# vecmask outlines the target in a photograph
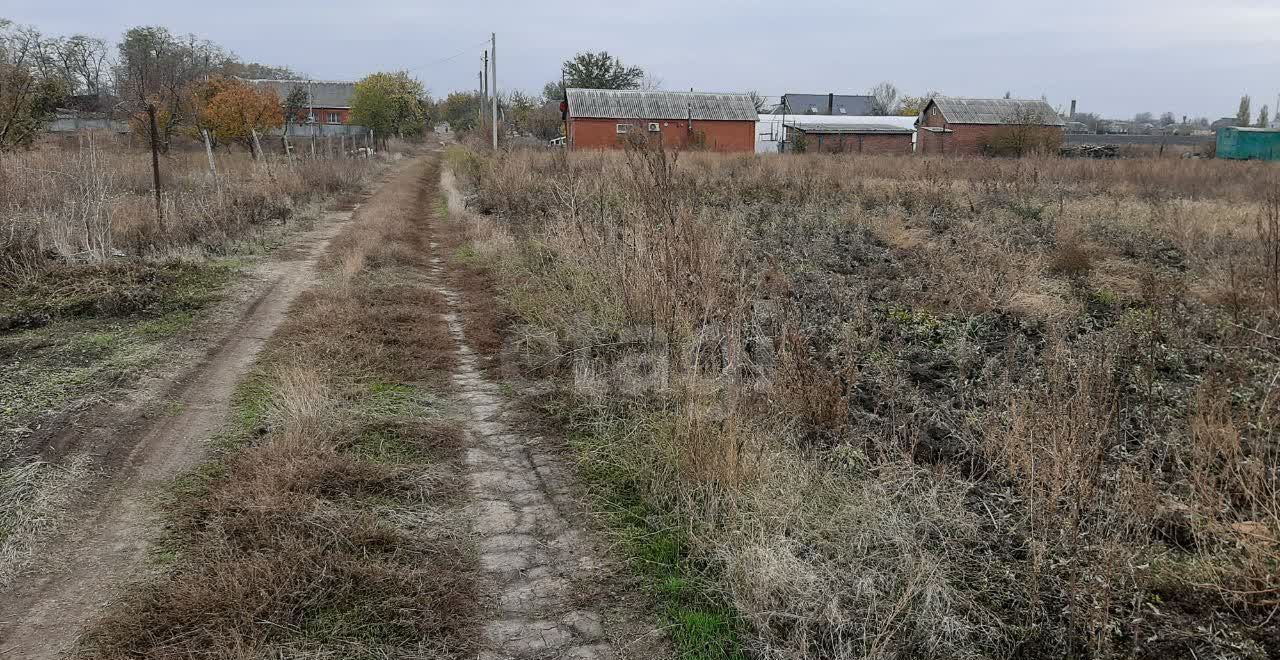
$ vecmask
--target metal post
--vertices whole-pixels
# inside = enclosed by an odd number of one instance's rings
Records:
[[[160,229],[164,230],[164,222],[162,198],[161,183],[158,160],[158,153],[156,111],[154,104],[147,104],[147,111],[149,120],[154,190],[157,218]]]
[[[491,86],[490,93],[492,104],[492,134],[493,148],[496,152],[498,148],[498,95],[496,73],[496,33],[491,33],[491,71],[490,80]]]

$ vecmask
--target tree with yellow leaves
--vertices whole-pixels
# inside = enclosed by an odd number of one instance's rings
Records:
[[[195,93],[200,110],[197,122],[199,127],[209,131],[213,139],[220,143],[238,142],[253,151],[253,131],[263,133],[283,125],[280,101],[275,92],[269,89],[258,89],[235,78],[216,78],[204,83]]]

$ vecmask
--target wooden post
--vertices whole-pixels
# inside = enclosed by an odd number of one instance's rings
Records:
[[[216,164],[211,144],[211,140],[208,131],[205,129],[201,129],[201,132],[206,150],[207,159],[211,174],[216,177],[217,175]]]
[[[165,227],[163,212],[161,181],[158,160],[158,141],[156,117],[156,109],[154,104],[147,104],[147,111],[149,119],[150,137],[152,157],[153,180],[157,218],[160,229],[163,231]]]
[[[255,154],[255,160],[259,160],[263,158],[262,149],[256,129],[251,129],[252,143]]]

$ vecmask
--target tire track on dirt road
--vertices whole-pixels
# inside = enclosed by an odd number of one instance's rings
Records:
[[[145,575],[147,551],[161,523],[153,499],[170,480],[198,464],[206,455],[207,443],[227,421],[233,392],[277,327],[282,323],[292,302],[313,281],[317,263],[331,241],[352,217],[355,210],[328,212],[316,227],[291,241],[291,246],[258,268],[253,275],[262,282],[239,318],[201,362],[167,388],[165,398],[177,414],[148,417],[143,409],[126,421],[110,420],[95,428],[69,428],[50,444],[90,444],[82,450],[101,454],[105,481],[81,502],[61,531],[40,546],[41,561],[17,578],[0,598],[0,658],[53,659],[71,652],[83,628],[125,584]]]

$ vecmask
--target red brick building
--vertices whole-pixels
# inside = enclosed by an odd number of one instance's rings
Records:
[[[1046,102],[1038,100],[996,99],[974,99],[935,97],[926,106],[917,120],[917,153],[928,155],[942,154],[968,156],[987,155],[1018,155],[1038,151],[1054,151],[1062,145],[1065,122]]]
[[[913,129],[887,124],[868,123],[864,124],[833,123],[829,124],[806,121],[802,122],[789,122],[785,124],[792,151],[801,151],[823,153],[843,153],[907,155],[913,153]]]
[[[721,152],[753,152],[755,144],[755,123],[758,117],[753,101],[745,94],[624,90],[570,89],[566,93],[568,106],[566,124],[567,143],[571,149],[620,149],[628,139],[635,139],[638,133],[650,142],[676,149],[696,147]]]
[[[261,89],[272,89],[283,104],[294,88],[301,88],[307,93],[307,99],[300,117],[296,118],[296,123],[303,124],[339,125],[348,123],[355,82],[333,81],[287,80],[257,79],[245,81]]]

